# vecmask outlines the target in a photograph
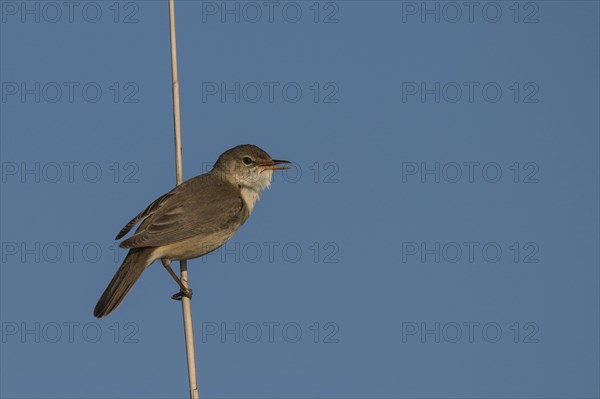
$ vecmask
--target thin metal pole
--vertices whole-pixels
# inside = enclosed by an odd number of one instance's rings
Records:
[[[182,169],[182,155],[179,92],[179,85],[177,63],[175,24],[175,17],[174,0],[169,0],[170,43],[171,47],[172,85],[174,122],[175,144],[176,168],[176,177],[177,185],[181,184],[183,180]],[[193,330],[190,298],[182,296],[182,308],[187,359],[190,394],[190,399],[198,399],[199,396],[196,378],[194,339]],[[180,263],[181,274],[180,278],[184,286],[188,288],[188,279],[187,262],[183,259]]]

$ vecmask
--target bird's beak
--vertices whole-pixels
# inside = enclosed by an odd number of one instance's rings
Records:
[[[285,160],[273,160],[270,162],[263,163],[261,164],[257,164],[257,166],[265,169],[274,170],[283,170],[288,168],[290,166],[286,165],[291,163],[290,162]]]

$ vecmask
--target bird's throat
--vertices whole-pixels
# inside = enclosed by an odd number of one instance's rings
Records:
[[[240,186],[241,194],[243,200],[248,208],[249,212],[252,212],[254,206],[260,197],[260,191],[250,187],[246,186]]]
[[[270,187],[273,175],[273,170],[266,170],[260,171],[259,169],[258,173],[250,175],[245,179],[238,180],[238,186],[240,189],[242,197],[248,208],[251,213],[256,203],[260,198],[261,191]]]

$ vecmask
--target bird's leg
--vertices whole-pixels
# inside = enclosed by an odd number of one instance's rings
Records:
[[[172,299],[176,300],[180,300],[184,297],[191,299],[192,297],[192,290],[184,285],[180,279],[172,269],[170,265],[171,265],[170,259],[164,258],[160,260],[167,271],[179,286],[180,287],[180,291],[172,296]]]

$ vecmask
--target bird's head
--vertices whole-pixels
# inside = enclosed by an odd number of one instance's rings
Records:
[[[214,166],[214,170],[223,173],[227,180],[236,185],[242,187],[257,191],[270,187],[274,170],[286,169],[290,161],[278,160],[272,159],[270,155],[260,148],[254,145],[245,144],[237,146],[228,150],[221,154]]]

